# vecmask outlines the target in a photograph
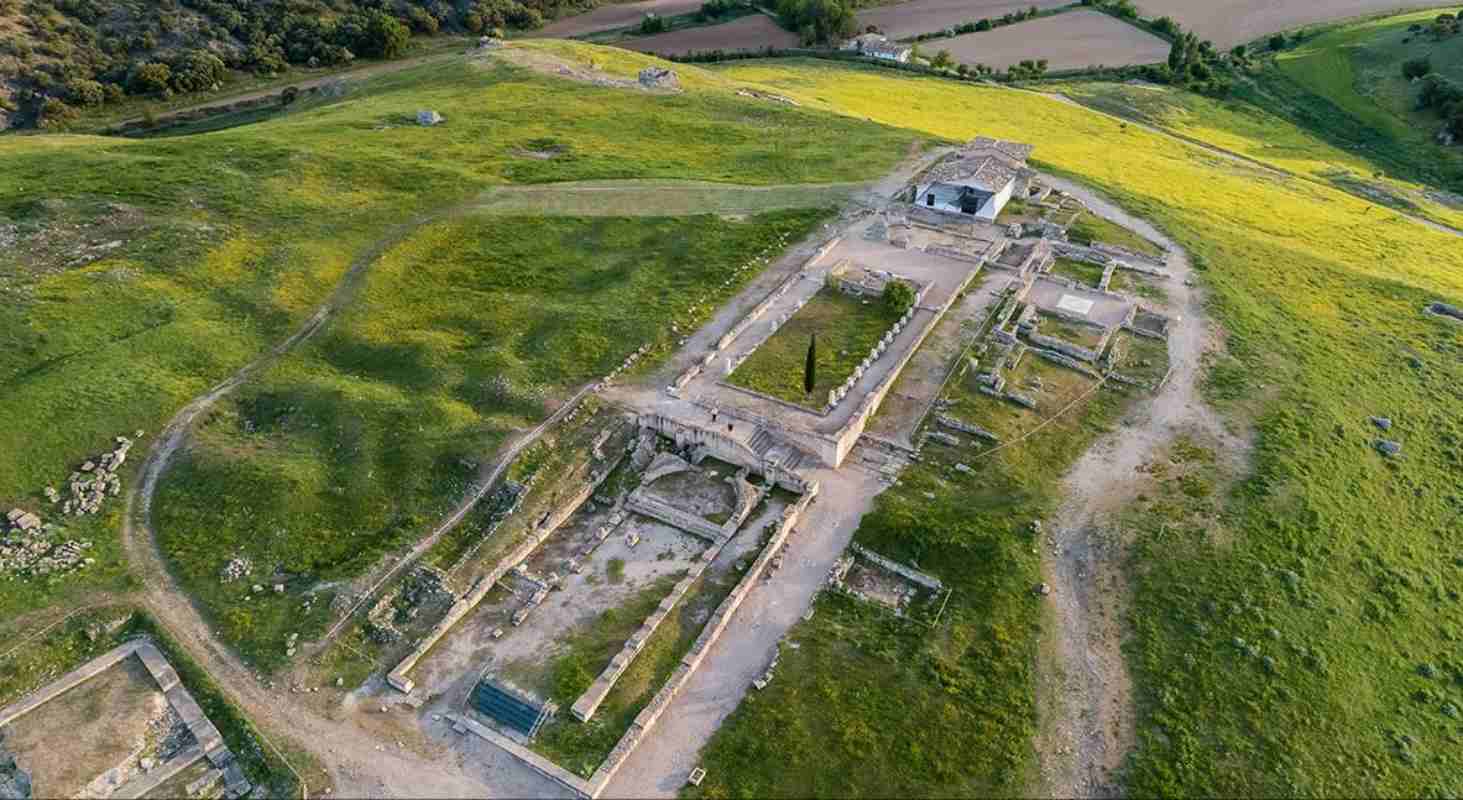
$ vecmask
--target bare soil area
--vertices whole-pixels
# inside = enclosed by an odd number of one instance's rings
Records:
[[[606,5],[586,13],[563,18],[547,25],[538,32],[545,37],[566,38],[637,25],[649,12],[661,16],[670,16],[683,14],[698,10],[702,4],[702,0],[644,0],[637,2]]]
[[[1125,619],[1129,588],[1125,565],[1126,544],[1115,525],[1116,517],[1148,484],[1143,465],[1164,454],[1177,435],[1191,434],[1222,443],[1218,450],[1242,461],[1248,443],[1234,439],[1198,392],[1204,357],[1221,339],[1205,320],[1201,295],[1186,283],[1191,271],[1186,254],[1152,227],[1078,185],[1044,176],[1053,185],[1082,199],[1094,212],[1171,248],[1168,314],[1174,315],[1168,345],[1174,373],[1159,393],[1129,413],[1119,426],[1098,440],[1067,473],[1063,487],[1065,500],[1043,537],[1043,576],[1051,588],[1048,623],[1038,673],[1040,727],[1036,743],[1041,769],[1034,793],[1043,797],[1121,797],[1119,769],[1134,743],[1135,721],[1131,681],[1121,648],[1129,629]]]
[[[1195,30],[1201,37],[1210,39],[1222,49],[1276,32],[1320,22],[1333,21],[1385,12],[1409,10],[1430,5],[1412,0],[1326,0],[1322,3],[1311,0],[1138,0],[1137,5],[1144,16],[1171,16],[1186,29]]]
[[[1170,48],[1169,42],[1098,11],[1078,10],[988,31],[972,33],[926,43],[923,48],[931,52],[948,48],[956,62],[970,64],[980,63],[995,68],[1006,68],[1025,60],[1047,59],[1050,70],[1078,69],[1093,66],[1123,66],[1161,62],[1167,58]]]
[[[998,18],[1008,13],[1027,10],[1034,6],[1043,10],[1068,5],[1067,0],[913,0],[910,2],[869,8],[858,12],[857,17],[860,29],[873,25],[890,37],[896,39],[936,31],[985,18]]]
[[[99,775],[130,760],[143,746],[151,721],[164,716],[169,708],[165,697],[137,658],[129,658],[0,729],[3,745],[15,758],[18,766],[30,774],[34,797],[76,797]]]
[[[799,43],[797,35],[780,27],[770,18],[760,13],[739,18],[723,24],[685,29],[625,41],[617,45],[627,49],[665,56],[717,50],[731,51],[742,50],[757,50],[770,46],[777,48],[797,47]]]

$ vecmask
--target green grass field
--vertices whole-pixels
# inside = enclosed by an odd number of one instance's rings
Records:
[[[1082,261],[1058,257],[1054,262],[1051,270],[1052,274],[1073,279],[1088,286],[1095,288],[1099,285],[1105,270],[1103,266]]]
[[[1157,258],[1161,257],[1163,253],[1161,248],[1139,235],[1092,213],[1083,213],[1068,229],[1068,236],[1071,241],[1087,245],[1102,243],[1122,247],[1137,253]]]
[[[40,492],[120,432],[156,431],[178,407],[288,335],[324,299],[353,263],[369,264],[380,249],[398,284],[368,281],[357,302],[397,304],[363,312],[270,372],[204,426],[203,441],[163,489],[172,495],[228,486],[239,508],[216,507],[210,520],[156,504],[164,522],[213,525],[229,515],[264,514],[285,531],[349,531],[364,555],[405,537],[461,482],[461,469],[441,451],[491,445],[541,412],[551,393],[487,412],[471,385],[506,369],[516,388],[552,392],[599,373],[647,339],[661,341],[671,320],[691,323],[684,307],[642,306],[680,290],[710,289],[783,235],[799,235],[819,212],[793,209],[761,217],[751,192],[737,206],[744,221],[697,215],[693,201],[678,218],[598,221],[464,215],[493,187],[566,181],[691,179],[783,188],[768,195],[770,208],[801,208],[834,195],[785,188],[790,184],[840,185],[872,179],[907,152],[916,135],[820,112],[740,99],[719,80],[680,95],[650,95],[555,78],[499,62],[451,59],[358,81],[346,96],[265,121],[194,136],[139,141],[68,136],[9,137],[0,142],[0,230],[16,230],[17,244],[0,250],[0,505],[41,509]],[[102,589],[124,590],[130,585],[119,559],[113,513],[71,524],[79,536],[96,541],[98,563],[77,577],[10,584],[0,596],[0,614],[10,615]],[[278,563],[291,575],[351,570],[329,553],[358,549],[321,535],[323,552],[309,548]],[[412,316],[433,291],[462,291],[455,306],[425,323]],[[436,107],[449,122],[431,130],[400,122],[420,106]],[[386,502],[381,477],[406,474],[400,507]],[[546,258],[530,273],[509,262],[532,248]],[[605,64],[630,73],[649,58],[626,53]],[[671,256],[686,251],[703,259],[696,270],[672,269]],[[619,309],[570,300],[619,293]],[[163,531],[164,537],[205,540],[211,529]],[[547,139],[558,147],[552,160],[524,154]],[[280,436],[293,418],[324,426]],[[435,270],[429,283],[405,272],[425,262]],[[583,47],[554,42],[543,46],[572,58]],[[271,504],[305,498],[296,515]],[[369,486],[355,507],[343,493]],[[266,529],[246,525],[225,540]],[[174,556],[180,563],[196,557],[185,546]],[[417,420],[432,420],[432,433],[415,430]],[[468,431],[460,446],[442,437]]]
[[[1429,56],[1433,70],[1457,79],[1463,76],[1463,36],[1437,43],[1428,36],[1407,31],[1413,23],[1427,24],[1442,11],[1459,12],[1455,7],[1377,19],[1333,28],[1280,55],[1253,86],[1243,88],[1239,95],[1302,124],[1318,137],[1352,152],[1356,157],[1403,178],[1430,182],[1456,193],[1463,193],[1463,151],[1437,146],[1432,137],[1442,124],[1435,114],[1416,111],[1416,91],[1401,76],[1401,65],[1407,59]]]
[[[728,378],[728,382],[818,410],[826,403],[828,391],[842,384],[901,315],[894,312],[876,298],[866,301],[825,287],[752,353]],[[812,336],[817,336],[815,382],[811,393],[804,393],[806,356]]]
[[[1211,366],[1207,391],[1239,427],[1253,426],[1257,442],[1250,474],[1234,492],[1211,498],[1223,536],[1205,535],[1203,528],[1144,527],[1134,577],[1137,636],[1129,652],[1138,687],[1140,743],[1127,780],[1132,793],[1174,795],[1339,794],[1456,794],[1463,763],[1456,749],[1457,724],[1438,710],[1461,690],[1442,666],[1460,635],[1456,540],[1449,537],[1463,508],[1458,490],[1463,333],[1419,312],[1433,298],[1463,298],[1463,249],[1456,241],[1343,192],[1309,181],[1280,180],[1184,144],[1039,96],[807,61],[736,63],[717,69],[722,76],[756,82],[806,103],[955,139],[981,134],[1037,143],[1034,159],[1045,168],[1091,183],[1164,229],[1190,251],[1212,296],[1211,312],[1226,331],[1227,353]],[[899,793],[904,755],[831,750],[819,742],[778,751],[800,767],[788,786],[831,785],[847,774],[868,775],[872,793]],[[1271,628],[1332,666],[1322,675],[1282,649],[1274,675],[1234,659],[1230,639],[1263,640]],[[706,763],[724,795],[755,794],[768,785],[769,771],[738,778],[745,756],[713,746]],[[1389,462],[1374,452],[1367,417],[1376,413],[1397,419],[1408,456]],[[850,690],[864,679],[832,659],[807,679]],[[877,731],[883,717],[872,698],[840,707],[846,727],[857,720]],[[826,700],[812,696],[777,704],[782,720],[820,714]],[[744,710],[719,735],[719,741],[755,741]],[[1027,674],[1007,673],[995,692],[1020,697]],[[1275,574],[1278,569],[1303,575],[1305,604]],[[993,774],[980,758],[961,768],[968,781]],[[1240,610],[1195,626],[1207,607]],[[1010,703],[979,703],[979,712],[997,713]],[[938,741],[927,726],[909,741]],[[951,537],[974,548],[979,532]],[[1425,660],[1441,678],[1417,673]],[[922,566],[943,563],[919,553]]]

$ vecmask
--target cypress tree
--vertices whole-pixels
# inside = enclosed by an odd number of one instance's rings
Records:
[[[810,336],[810,343],[807,352],[804,375],[804,386],[805,394],[811,394],[816,383],[816,333]]]

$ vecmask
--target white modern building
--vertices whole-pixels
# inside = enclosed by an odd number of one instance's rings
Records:
[[[983,221],[995,221],[1002,209],[1033,174],[1025,164],[1034,146],[982,137],[973,140],[964,147],[937,163],[916,180],[915,205],[939,211],[972,216]]]

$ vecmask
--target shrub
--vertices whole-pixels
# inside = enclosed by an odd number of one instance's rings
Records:
[[[1427,57],[1405,60],[1401,67],[1403,77],[1409,80],[1420,78],[1428,74],[1432,71],[1430,61]]]
[[[166,95],[170,94],[170,86],[172,71],[168,65],[158,62],[148,62],[137,67],[132,73],[128,80],[128,88],[134,94],[151,94]]]
[[[78,118],[79,112],[74,108],[68,105],[59,98],[49,97],[41,105],[38,126],[45,129],[52,129],[63,128]]]
[[[92,107],[100,105],[106,100],[106,93],[103,87],[99,82],[92,80],[72,80],[67,83],[66,88],[68,98],[77,105],[85,107]]]
[[[890,282],[886,285],[881,298],[886,307],[892,312],[901,315],[913,305],[915,300],[915,292],[908,282],[895,280]]]
[[[205,50],[192,50],[182,55],[172,66],[171,86],[175,91],[184,92],[210,90],[221,84],[227,78],[227,68],[220,58]]]
[[[643,19],[639,27],[640,34],[653,34],[663,32],[667,30],[669,26],[667,21],[662,17],[649,12]]]

